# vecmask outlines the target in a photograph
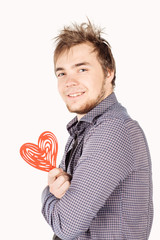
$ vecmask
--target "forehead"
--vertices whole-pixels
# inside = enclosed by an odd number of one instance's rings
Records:
[[[83,44],[76,45],[72,47],[61,52],[57,58],[55,62],[55,67],[57,67],[57,66],[69,63],[74,64],[78,61],[86,61],[90,59],[90,60],[95,56],[96,58],[96,53],[95,53],[93,45],[90,43],[81,43]]]

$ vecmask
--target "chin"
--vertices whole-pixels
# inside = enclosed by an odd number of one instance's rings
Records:
[[[73,108],[67,105],[68,110],[72,113],[81,114],[86,114],[98,104],[97,103],[93,104],[86,104],[84,108],[84,104],[83,107],[75,108]]]

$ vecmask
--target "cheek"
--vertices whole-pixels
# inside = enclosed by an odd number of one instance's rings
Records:
[[[63,89],[62,85],[60,81],[59,80],[57,85],[59,94],[62,95],[62,89]]]
[[[60,82],[58,82],[57,88],[58,86],[58,91],[62,99],[65,101],[66,96],[65,95],[64,91],[64,87],[62,83]]]
[[[96,74],[92,79],[92,81],[90,81],[89,86],[90,89],[96,92],[99,91],[100,87],[101,89],[101,80],[100,76],[96,76]]]

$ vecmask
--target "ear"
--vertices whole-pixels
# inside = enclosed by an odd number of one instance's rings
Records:
[[[110,83],[111,83],[114,77],[114,71],[112,71],[109,69],[108,68],[107,73],[106,80]]]

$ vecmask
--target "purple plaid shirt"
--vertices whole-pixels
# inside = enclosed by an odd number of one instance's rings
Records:
[[[64,196],[60,200],[51,194],[47,186],[43,192],[42,197],[43,208],[42,206],[42,212],[46,220],[57,236],[64,240],[81,240],[90,239],[101,240],[105,239],[110,240],[147,240],[151,229],[153,217],[152,190],[152,182],[151,163],[149,151],[145,136],[138,123],[130,118],[125,108],[119,104],[114,93],[112,93],[93,109],[89,112],[78,122],[76,116],[67,126],[70,135],[66,145],[64,155],[60,167],[66,170],[66,158],[73,146],[75,137],[77,137],[77,144],[75,149],[72,153],[67,170],[68,173],[72,175],[71,186]]]

